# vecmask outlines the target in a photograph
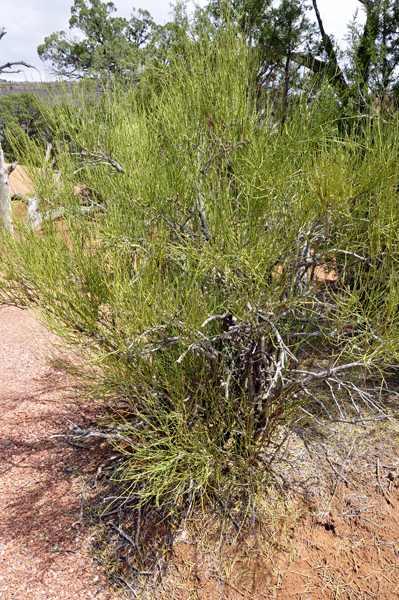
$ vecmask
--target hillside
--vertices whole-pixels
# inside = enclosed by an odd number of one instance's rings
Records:
[[[77,84],[73,82],[48,82],[44,83],[30,82],[12,82],[0,79],[0,99],[6,95],[15,94],[32,93],[37,97],[42,100],[48,97],[61,99],[66,90],[70,93],[71,91]]]

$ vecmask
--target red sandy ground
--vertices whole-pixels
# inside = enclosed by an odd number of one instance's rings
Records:
[[[26,173],[24,167],[20,165],[16,165],[18,166],[12,172],[9,177],[9,181],[11,190],[11,195],[13,195],[17,192],[22,195],[33,196],[35,195],[34,186],[32,182]],[[9,164],[5,165],[9,167]]]
[[[209,554],[200,552],[196,544],[178,544],[175,549],[174,563],[178,566],[178,573],[174,572],[171,578],[175,592],[174,599],[195,598],[199,600],[235,598],[289,600],[391,600],[399,598],[399,563],[398,559],[399,543],[398,511],[388,511],[386,515],[375,520],[366,517],[355,524],[340,518],[331,518],[328,523],[334,528],[327,530],[325,525],[312,523],[310,517],[288,530],[292,546],[288,549],[285,541],[280,545],[276,539],[271,547],[262,540],[248,540],[233,551],[225,553],[222,566]],[[271,538],[276,537],[271,531]]]
[[[117,597],[104,583],[104,579],[97,565],[85,550],[88,542],[86,529],[73,524],[79,517],[81,490],[77,475],[83,468],[84,455],[74,459],[73,449],[62,442],[47,443],[44,438],[67,429],[64,416],[81,422],[77,406],[69,402],[59,383],[60,376],[55,369],[35,359],[38,349],[32,338],[33,331],[39,331],[40,327],[28,313],[13,307],[1,307],[0,312],[0,401],[1,405],[0,442],[0,600],[7,600],[84,600],[92,598],[111,600]],[[73,473],[65,471],[72,466]],[[60,552],[53,550],[70,550]]]

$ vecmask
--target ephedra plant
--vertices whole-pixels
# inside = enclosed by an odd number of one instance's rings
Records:
[[[163,66],[159,66],[128,92],[112,85],[102,97],[73,99],[45,110],[61,179],[54,183],[47,171],[31,172],[45,210],[58,209],[58,221],[44,220],[39,229],[19,223],[16,238],[4,233],[1,240],[1,286],[4,299],[37,308],[45,324],[81,357],[69,370],[84,383],[91,398],[105,398],[114,409],[114,425],[95,429],[117,446],[124,457],[117,475],[125,490],[139,501],[174,505],[236,486],[254,492],[270,471],[270,462],[281,440],[281,427],[294,422],[339,421],[366,427],[370,421],[388,416],[378,390],[367,387],[367,373],[380,374],[397,362],[399,333],[398,240],[398,126],[396,117],[354,116],[345,135],[334,95],[323,84],[314,98],[297,97],[282,129],[256,83],[257,58],[232,27],[209,36],[197,34]],[[37,145],[35,163],[44,151]]]

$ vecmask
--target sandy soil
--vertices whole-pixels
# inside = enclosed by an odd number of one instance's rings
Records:
[[[38,348],[33,338],[40,327],[28,313],[13,307],[1,307],[0,312],[0,401],[1,405],[0,442],[0,600],[53,600],[66,599],[83,600],[92,598],[111,600],[117,597],[106,585],[101,572],[86,550],[89,544],[87,529],[74,523],[79,517],[81,498],[79,472],[84,473],[84,451],[78,454],[63,442],[48,443],[45,439],[66,429],[65,416],[79,423],[82,419],[78,406],[70,402],[63,389],[61,375],[54,369],[37,360]]]
[[[20,165],[18,165],[12,172],[9,177],[10,188],[12,196],[16,194],[17,192],[22,195],[33,196],[34,194],[34,186],[31,180],[26,173],[24,167]],[[5,166],[9,166],[8,162]]]

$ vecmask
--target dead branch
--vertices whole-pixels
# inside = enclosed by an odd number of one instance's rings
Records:
[[[377,458],[376,465],[376,472],[378,484],[381,491],[387,503],[393,507],[394,507],[394,504],[391,499],[389,495],[384,488],[381,481],[380,474],[380,469],[379,458]]]
[[[38,71],[38,69],[32,65],[28,64],[23,61],[18,61],[14,62],[10,62],[3,64],[5,65],[0,66],[0,74],[2,74],[5,70],[10,68],[13,66],[20,65],[28,68],[32,68]],[[22,71],[20,68],[19,70],[13,71],[7,71],[7,74],[17,74],[21,72]]]
[[[85,487],[83,484],[82,488],[81,497],[81,503],[79,516],[78,520],[73,523],[72,526],[73,527],[76,525],[82,526],[83,520],[84,507],[85,497]]]
[[[64,438],[65,439],[81,439],[100,438],[108,440],[119,441],[127,441],[138,447],[144,447],[143,445],[136,441],[132,438],[128,436],[117,433],[113,433],[114,429],[122,430],[121,426],[117,428],[111,427],[104,431],[90,430],[84,430],[82,429],[71,421],[69,419],[65,418],[73,427],[73,433],[69,434],[65,433],[52,435],[48,439]]]
[[[28,198],[28,209],[25,227],[28,229],[36,230],[45,222],[53,221],[63,217],[69,212],[65,207],[61,207],[49,210],[43,213],[38,212],[40,201],[36,196],[32,198]],[[89,215],[104,211],[104,206],[97,204],[89,206],[80,206],[80,213],[83,215]]]
[[[136,547],[136,545],[132,538],[122,530],[113,523],[114,522],[108,521],[107,525],[111,526],[119,535],[125,539],[134,547]],[[132,565],[129,566],[137,573],[141,575],[153,575],[153,571],[143,571]]]
[[[67,549],[48,549],[45,551],[50,552],[55,552],[53,553],[59,552],[76,553],[76,551],[75,550]]]
[[[9,179],[9,168],[6,166],[3,151],[0,143],[0,228],[2,228],[12,236],[13,236],[13,223],[12,214],[11,195]]]
[[[84,150],[80,152],[71,153],[72,156],[80,156],[82,157],[93,158],[94,160],[74,171],[74,175],[75,175],[89,166],[93,166],[106,165],[112,166],[118,173],[126,173],[122,166],[107,153],[100,149],[100,152],[92,152]]]
[[[14,171],[18,164],[18,163],[19,162],[15,161],[9,165],[7,169],[9,175]]]
[[[99,466],[97,470],[93,484],[93,487],[97,489],[97,481],[104,467],[111,462],[117,458],[118,458],[118,455],[114,455],[112,456],[106,460],[100,465]]]

